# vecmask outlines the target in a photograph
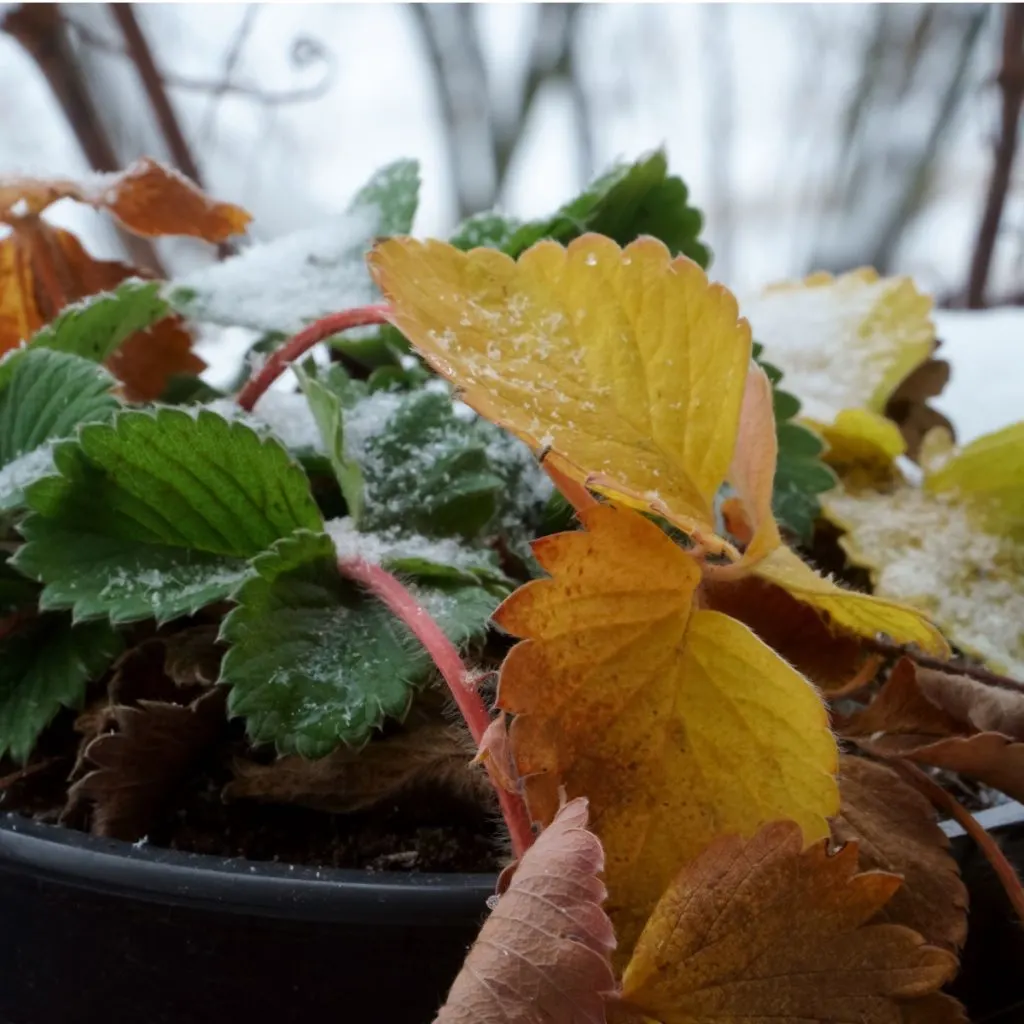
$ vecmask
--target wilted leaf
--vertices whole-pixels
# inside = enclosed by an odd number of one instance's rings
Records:
[[[587,795],[608,859],[609,910],[624,950],[630,949],[650,911],[679,867],[724,830],[752,834],[762,822],[786,814],[799,822],[809,841],[827,834],[825,818],[837,809],[835,746],[820,699],[812,686],[741,624],[717,612],[693,609],[700,571],[696,561],[653,524],[630,510],[597,505],[580,514],[587,531],[561,534],[535,542],[534,554],[553,579],[529,582],[500,607],[494,621],[517,636],[527,638],[506,658],[499,684],[498,706],[516,715],[511,731],[512,745],[533,817],[545,822],[555,816],[562,786],[569,796]]]
[[[882,870],[902,876],[904,883],[875,919],[905,925],[920,933],[928,943],[956,951],[967,936],[967,894],[945,835],[936,822],[935,813],[928,800],[888,768],[860,757],[844,756],[840,758],[841,813],[832,821],[833,838],[840,843],[857,840],[862,870]]]
[[[867,708],[840,720],[841,734],[855,739],[865,750],[880,757],[901,757],[971,776],[1019,800],[1024,800],[1024,742],[1020,733],[1006,734],[995,729],[1019,730],[1022,696],[982,686],[973,681],[920,668],[908,659],[902,659],[895,667],[885,685]]]
[[[166,317],[167,305],[152,296],[133,280],[139,273],[125,264],[94,260],[74,236],[39,219],[21,224],[16,231],[0,242],[0,353],[31,339],[41,347],[53,347],[89,358],[107,358],[111,370],[125,385],[126,398],[135,402],[159,398],[168,379],[176,373],[197,373],[206,366],[191,350],[192,339],[178,317]],[[55,323],[36,340],[32,337],[72,303],[117,289],[115,293],[68,311],[68,318]]]
[[[927,470],[922,487],[902,486],[890,492],[836,493],[825,502],[828,518],[847,531],[841,542],[852,563],[870,568],[876,595],[908,602],[928,613],[958,647],[980,658],[998,671],[1024,675],[1024,422],[986,436]]]
[[[925,436],[938,427],[953,434],[953,426],[946,416],[927,404],[927,399],[939,396],[950,379],[951,367],[947,361],[931,358],[910,373],[891,395],[885,407],[885,416],[897,424],[903,436],[908,456],[914,460],[918,459]]]
[[[713,533],[712,501],[732,461],[751,346],[749,329],[728,290],[709,283],[699,266],[683,258],[671,259],[663,243],[643,238],[622,250],[607,238],[587,234],[564,248],[550,241],[537,244],[516,262],[484,248],[465,254],[443,243],[393,239],[379,244],[369,258],[370,268],[393,308],[393,321],[432,366],[458,386],[465,402],[536,449],[550,448],[547,458],[562,472],[624,503],[662,515],[685,530]]]
[[[790,821],[769,824],[750,840],[729,836],[717,840],[685,867],[656,907],[623,978],[622,997],[627,1005],[664,1024],[712,1024],[742,1020],[750,1024],[802,1024],[853,1021],[864,1024],[901,1024],[904,1001],[930,995],[955,973],[956,959],[947,951],[926,945],[912,929],[892,924],[869,924],[901,885],[898,876],[875,871],[857,874],[857,843],[849,843],[833,856],[821,842],[804,851],[800,828]]]
[[[605,1024],[605,996],[615,988],[608,956],[616,944],[611,924],[601,907],[606,892],[598,877],[603,867],[601,844],[587,829],[587,800],[577,798],[564,806],[520,861],[507,891],[501,896],[482,929],[434,1022],[439,1024]]]
[[[225,693],[214,688],[186,705],[166,702],[142,700],[135,706],[116,705],[108,709],[106,721],[113,729],[96,737],[85,747],[83,763],[93,768],[70,788],[69,801],[86,801],[92,804],[91,829],[93,834],[134,841],[147,834],[151,822],[165,800],[189,769],[225,728]]]
[[[352,813],[416,791],[437,790],[494,811],[493,791],[484,771],[470,766],[474,755],[473,743],[464,727],[436,720],[408,722],[402,731],[383,738],[375,738],[361,748],[340,747],[321,759],[312,760],[298,755],[287,755],[267,764],[238,760],[233,764],[233,778],[222,793],[226,799],[252,799],[277,803],[288,803],[330,813]]]
[[[62,706],[75,707],[81,703],[87,683],[102,674],[121,648],[121,639],[106,623],[95,623],[73,626],[65,615],[41,615],[0,641],[0,755],[9,754],[16,761],[23,763],[32,751],[39,736]]]
[[[16,225],[27,215],[36,216],[58,199],[71,198],[110,213],[132,233],[149,237],[175,235],[200,238],[210,242],[221,242],[245,230],[252,217],[238,206],[212,200],[179,172],[163,166],[150,158],[142,158],[123,171],[93,176],[80,182],[23,178],[0,179],[0,220]]]
[[[818,273],[801,282],[776,285],[744,304],[743,311],[765,349],[765,356],[785,373],[788,387],[802,400],[804,417],[826,430],[826,439],[834,446],[863,443],[874,444],[883,429],[902,450],[903,444],[897,428],[882,417],[887,401],[899,385],[935,348],[935,330],[930,318],[931,300],[917,292],[910,278],[880,278],[873,270],[861,269],[836,277]],[[856,420],[837,419],[842,413],[862,409],[865,415]],[[882,454],[891,443],[883,439]]]
[[[275,440],[262,440],[250,429],[204,410],[195,415],[174,408],[154,412],[122,411],[111,425],[92,424],[82,428],[76,442],[62,442],[53,453],[58,474],[35,483],[26,494],[34,513],[20,525],[27,542],[19,550],[14,562],[21,571],[45,584],[40,603],[42,608],[70,608],[78,620],[106,616],[119,623],[154,617],[162,621],[193,612],[230,594],[246,571],[247,560],[299,527],[318,528],[323,524],[305,475]]]
[[[223,621],[221,639],[231,645],[222,663],[221,682],[231,687],[229,712],[246,718],[249,737],[258,742],[274,742],[282,753],[297,753],[310,758],[325,756],[341,744],[359,747],[390,717],[404,718],[416,688],[429,670],[429,659],[385,605],[363,593],[337,570],[338,557],[330,537],[300,529],[252,561],[253,572],[233,597],[238,604]],[[484,632],[497,600],[484,587],[440,583],[410,587],[415,597],[454,642],[461,643]]]
[[[915,643],[925,651],[941,655],[948,654],[948,646],[942,636],[921,613],[910,607],[874,596],[844,589],[816,573],[788,548],[784,546],[776,549],[752,569],[755,575],[785,590],[794,597],[826,614],[834,626],[869,637],[884,633],[897,643]]]

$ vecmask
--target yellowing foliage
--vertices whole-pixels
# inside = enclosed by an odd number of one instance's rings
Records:
[[[875,271],[865,268],[835,277],[820,272],[801,281],[776,284],[745,303],[743,309],[765,351],[765,356],[784,372],[787,388],[801,399],[804,417],[821,431],[835,454],[829,458],[841,467],[855,452],[859,460],[883,466],[906,449],[898,428],[883,417],[886,401],[909,374],[927,359],[935,347],[935,328],[930,318],[931,300],[917,291],[909,277],[880,278]]]
[[[659,896],[681,865],[724,831],[751,835],[763,821],[784,815],[798,822],[808,842],[827,834],[826,818],[837,810],[836,749],[822,702],[812,686],[742,624],[722,614],[693,606],[701,572],[696,560],[645,518],[626,508],[596,506],[582,511],[585,531],[561,534],[536,541],[534,554],[553,578],[531,582],[505,601],[494,618],[505,630],[526,639],[509,654],[500,677],[499,706],[516,715],[511,731],[512,748],[533,816],[546,823],[556,814],[562,789],[569,797],[588,796],[593,826],[606,848],[610,911],[622,949],[630,948]]]
[[[980,658],[996,670],[1024,674],[1024,422],[975,440],[958,453],[941,452],[941,438],[929,438],[926,444],[926,471],[922,487],[905,485],[887,492],[838,493],[825,502],[828,517],[848,532],[841,542],[853,563],[870,568],[876,595],[905,601],[928,613],[958,646]]]
[[[751,348],[750,330],[727,289],[709,283],[700,267],[684,257],[672,259],[663,243],[647,237],[621,249],[608,238],[587,234],[564,248],[553,241],[536,244],[516,262],[494,250],[478,249],[465,253],[441,242],[392,239],[380,243],[368,259],[374,276],[393,308],[393,321],[433,367],[457,385],[465,402],[536,449],[550,449],[549,460],[566,475],[622,503],[658,513],[688,532],[714,536],[712,503],[733,459]]]

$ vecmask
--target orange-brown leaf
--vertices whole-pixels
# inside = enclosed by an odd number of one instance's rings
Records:
[[[582,798],[568,802],[519,862],[508,889],[498,900],[436,1018],[435,1024],[604,1024],[606,995],[615,987],[608,956],[615,945],[611,924],[601,907],[606,892],[598,877],[604,865],[601,844],[587,828],[587,802]]]
[[[683,863],[724,831],[752,835],[764,821],[786,816],[798,821],[810,842],[828,834],[826,818],[839,810],[834,774],[837,754],[823,705],[814,688],[741,623],[714,611],[693,606],[701,571],[695,559],[652,523],[631,509],[599,505],[580,514],[586,530],[549,536],[533,545],[536,558],[553,578],[532,581],[506,600],[494,615],[496,623],[524,640],[507,656],[499,681],[498,706],[515,714],[510,741],[532,815],[546,823],[558,807],[561,793],[589,798],[595,832],[605,844],[610,913],[623,951],[629,951],[657,900]]]
[[[164,166],[149,158],[142,158],[122,172],[96,176],[83,182],[21,178],[11,178],[0,181],[0,220],[20,225],[27,217],[37,216],[58,199],[71,198],[112,214],[126,228],[136,234],[151,237],[178,235],[200,238],[215,243],[244,232],[252,216],[236,205],[212,200],[180,172]]]
[[[935,813],[929,801],[888,768],[860,757],[844,756],[840,759],[841,812],[832,822],[833,837],[839,842],[858,841],[861,869],[877,869],[901,875],[905,882],[879,914],[876,920],[905,925],[920,933],[928,943],[953,950],[961,946],[967,934],[967,894],[951,851],[949,841],[937,823]]]
[[[898,890],[900,878],[879,871],[858,874],[856,842],[829,856],[824,842],[804,851],[800,829],[793,822],[774,822],[747,841],[732,836],[718,840],[682,870],[653,913],[623,978],[622,997],[629,1005],[663,1024],[714,1024],[742,1020],[747,1024],[800,1024],[853,1021],[863,1024],[901,1024],[905,1000],[928,997],[955,973],[956,959],[947,951],[926,945],[919,934],[899,924],[869,924]]]

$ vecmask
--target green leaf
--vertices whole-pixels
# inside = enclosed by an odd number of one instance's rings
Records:
[[[467,251],[473,248],[482,247],[505,250],[517,232],[523,225],[520,220],[492,212],[473,214],[461,223],[448,241],[457,248]]]
[[[23,350],[0,389],[0,511],[9,512],[23,504],[25,487],[53,473],[52,442],[71,436],[80,424],[111,419],[120,404],[110,391],[116,382],[111,375],[94,363],[69,353],[40,348]]]
[[[344,414],[346,456],[360,467],[364,483],[363,513],[356,521],[360,529],[383,531],[398,528],[431,536],[475,536],[494,516],[503,482],[490,468],[484,443],[474,419],[459,418],[447,393],[430,385],[413,392],[377,392],[351,406]]]
[[[418,683],[429,669],[428,659],[402,625],[380,602],[366,595],[339,574],[334,546],[328,536],[301,530],[253,560],[254,573],[235,594],[239,605],[224,619],[220,638],[231,645],[222,663],[220,682],[230,685],[229,713],[246,717],[249,736],[256,742],[274,742],[281,753],[298,753],[308,757],[323,757],[341,743],[358,747],[389,717],[403,717]],[[417,598],[456,644],[483,633],[498,600],[480,586],[414,587]]]
[[[662,240],[673,254],[685,254],[705,268],[710,261],[710,251],[698,239],[704,219],[697,209],[688,205],[688,190],[680,177],[668,175],[665,153],[657,150],[632,164],[617,167],[599,178],[585,191],[547,219],[520,224],[493,214],[478,217],[460,226],[452,242],[462,248],[493,243],[515,258],[540,239],[551,238],[564,244],[586,232],[604,234],[623,246],[645,234]]]
[[[772,383],[778,447],[778,459],[773,489],[773,513],[780,524],[805,543],[811,542],[815,522],[822,512],[818,495],[832,489],[838,481],[831,469],[820,460],[825,444],[812,430],[792,420],[802,408],[799,399],[780,387],[783,374],[776,366],[761,360],[762,346],[756,342],[753,347],[753,355]]]
[[[250,248],[234,257],[171,281],[165,294],[173,306],[191,319],[290,335],[326,314],[379,301],[379,294],[365,266],[365,255],[380,235],[409,232],[418,199],[418,163],[404,159],[380,169],[356,195],[343,215],[326,218],[323,223]],[[353,337],[366,339],[365,329]]]
[[[66,616],[43,615],[0,642],[0,756],[8,754],[22,764],[31,753],[39,736],[62,706],[74,708],[81,706],[87,684],[102,674],[120,651],[122,645],[120,636],[106,623],[95,623],[73,627]]]
[[[36,608],[39,589],[37,584],[14,569],[6,557],[0,563],[0,615],[7,615],[13,612],[29,607]]]
[[[309,405],[324,444],[331,467],[340,487],[351,516],[357,520],[361,519],[363,508],[363,483],[362,474],[358,464],[347,457],[344,444],[343,410],[341,398],[337,391],[319,380],[315,371],[315,366],[311,361],[304,367],[295,364],[292,368]]]
[[[177,405],[203,404],[226,397],[226,393],[210,385],[197,376],[190,374],[173,374],[169,379],[160,400],[162,404]]]
[[[171,313],[168,303],[160,295],[160,283],[132,279],[124,282],[111,292],[101,293],[64,308],[58,316],[34,335],[25,348],[18,350],[0,364],[0,387],[5,383],[13,367],[31,350],[40,348],[73,354],[94,362],[104,362],[131,335],[152,325]]]
[[[54,455],[58,475],[35,483],[26,494],[33,512],[20,527],[27,541],[14,558],[16,568],[45,584],[40,604],[47,608],[71,608],[78,621],[106,615],[118,623],[154,616],[164,621],[231,594],[250,558],[299,528],[319,529],[322,522],[304,473],[276,440],[263,438],[241,422],[230,422],[211,412],[162,408],[155,411],[122,411],[110,425],[87,425],[75,441],[57,445]]]

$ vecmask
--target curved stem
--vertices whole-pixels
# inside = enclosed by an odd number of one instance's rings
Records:
[[[361,326],[385,324],[389,308],[386,304],[360,307],[329,315],[314,322],[296,334],[270,356],[265,364],[252,376],[239,393],[236,399],[240,407],[250,412],[258,400],[291,363],[303,355],[316,344],[344,330]]]
[[[339,559],[338,566],[342,574],[365,587],[386,605],[393,614],[402,621],[423,645],[441,673],[478,748],[491,721],[490,715],[482,699],[470,680],[470,676],[455,647],[438,625],[401,582],[381,567],[359,558]],[[509,831],[515,856],[520,857],[533,844],[533,833],[524,803],[518,795],[508,792],[494,775],[490,766],[485,762],[489,777],[497,794],[502,813]]]
[[[990,863],[1003,887],[1012,906],[1022,921],[1024,921],[1024,889],[1016,872],[995,840],[960,803],[919,768],[905,760],[897,760],[890,763],[904,778],[915,786],[938,810],[947,812],[964,830],[972,839]]]

